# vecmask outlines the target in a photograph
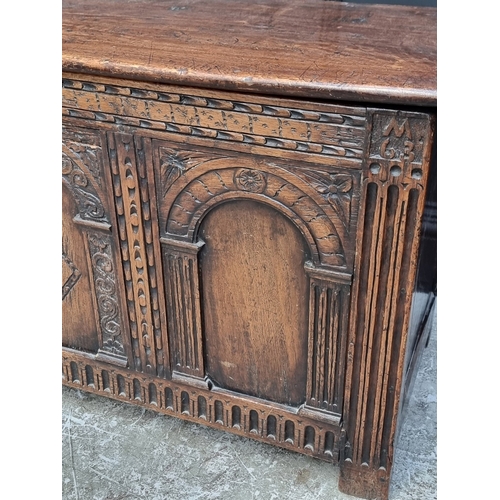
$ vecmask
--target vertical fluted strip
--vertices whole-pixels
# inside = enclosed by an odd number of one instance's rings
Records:
[[[349,470],[364,465],[386,477],[392,462],[393,446],[401,389],[408,322],[415,276],[420,223],[423,207],[432,140],[431,119],[425,114],[373,110],[371,117],[371,125],[367,132],[366,159],[357,243],[357,253],[354,274],[347,359],[344,421],[345,443],[343,454],[346,466],[339,484],[343,489],[350,476]],[[377,488],[384,490],[387,479],[383,479]]]
[[[170,341],[173,369],[178,372],[203,378],[204,374],[201,335],[201,311],[198,272],[198,263],[197,254],[202,245],[172,240],[162,239],[165,280],[167,290],[168,326],[168,336]]]
[[[348,298],[350,291],[350,276],[342,276],[343,283],[338,282],[339,277],[324,271],[305,266],[310,278],[309,340],[309,364],[307,386],[307,406],[329,412],[340,414],[342,406],[344,388],[343,384],[346,349],[348,307]]]
[[[418,190],[413,190],[417,195],[411,195],[412,211],[408,214],[408,193],[394,184],[381,185],[374,183],[368,183],[366,196],[365,227],[363,232],[362,253],[365,257],[359,273],[359,285],[356,308],[357,318],[355,325],[356,338],[354,362],[354,373],[359,372],[359,377],[353,377],[350,406],[350,441],[353,462],[362,463],[376,467],[384,466],[382,455],[387,458],[387,439],[390,434],[387,425],[394,415],[394,396],[397,385],[393,384],[398,376],[398,360],[402,358],[401,347],[402,335],[401,308],[405,309],[410,258],[416,221],[416,206],[418,199]]]
[[[355,376],[359,373],[364,373],[364,365],[363,361],[366,357],[366,346],[365,339],[362,334],[362,329],[367,319],[367,311],[359,297],[366,296],[369,288],[370,265],[360,266],[356,283],[358,287],[357,294],[359,300],[354,300],[350,317],[357,317],[357,322],[350,327],[354,329],[354,339],[351,338],[348,351],[349,371],[346,387],[346,395],[350,404],[345,413],[350,417],[345,454],[346,459],[353,460],[354,446],[354,429],[356,429],[357,416],[360,398],[362,391],[364,380],[361,376]],[[378,211],[378,185],[374,183],[368,183],[366,188],[365,201],[364,220],[362,231],[361,251],[357,254],[366,256],[364,260],[368,263],[372,262],[373,254],[371,250],[377,239],[377,232],[373,231]]]
[[[391,436],[395,436],[396,422],[393,418],[399,403],[399,392],[394,391],[394,387],[400,387],[402,382],[402,369],[404,360],[401,354],[403,346],[403,339],[400,335],[394,337],[391,356],[388,360],[385,372],[386,375],[384,409],[379,418],[379,435],[376,442],[377,446],[375,452],[380,458],[380,466],[387,467],[389,448],[393,446]],[[409,193],[404,233],[403,248],[403,257],[399,265],[400,271],[398,278],[399,299],[394,307],[395,312],[392,318],[394,331],[401,331],[405,329],[405,324],[408,320],[409,307],[402,298],[407,292],[406,276],[410,273],[413,259],[412,254],[417,227],[414,222],[417,218],[420,192],[416,189],[412,189]]]

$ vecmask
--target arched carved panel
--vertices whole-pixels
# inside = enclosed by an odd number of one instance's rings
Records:
[[[231,156],[217,152],[189,151],[178,151],[170,147],[158,147],[156,152],[159,169],[158,177],[160,204],[160,220],[164,237],[194,242],[198,226],[205,213],[219,203],[233,199],[252,199],[272,206],[294,222],[308,243],[313,261],[316,265],[347,270],[352,268],[353,244],[357,215],[359,184],[359,172],[346,170],[305,169],[295,165],[283,165],[263,159],[246,157],[245,155]]]
[[[157,141],[154,145],[165,278],[167,289],[167,308],[170,312],[169,333],[174,374],[202,379],[207,375],[216,385],[286,404],[302,405],[301,414],[319,415],[330,422],[337,421],[343,406],[344,376],[349,301],[359,198],[360,172],[346,169],[308,168],[268,159],[199,148],[181,149]],[[288,245],[295,248],[294,254],[302,259],[299,266],[295,261],[293,279],[305,282],[298,300],[304,305],[300,315],[282,315],[281,326],[295,338],[306,342],[301,348],[293,347],[285,356],[290,363],[300,350],[301,367],[291,370],[302,382],[293,381],[297,389],[293,394],[280,383],[288,369],[281,369],[281,375],[257,376],[244,372],[255,368],[256,361],[235,368],[233,361],[219,357],[221,352],[231,353],[235,346],[227,339],[232,335],[242,339],[240,348],[248,351],[245,357],[260,360],[266,359],[267,351],[255,355],[252,345],[266,346],[251,339],[264,328],[259,323],[252,334],[241,322],[246,313],[250,314],[247,327],[254,321],[246,306],[241,314],[234,305],[228,306],[234,297],[220,298],[225,289],[237,290],[247,277],[253,284],[262,266],[276,272],[287,260],[277,257]],[[255,227],[269,218],[263,214],[260,223],[254,221],[254,213],[273,213],[271,219],[282,220],[291,233],[274,250],[267,253],[246,240],[249,235],[260,237],[266,230]],[[237,254],[253,264],[251,268],[241,267],[240,283],[220,285]],[[244,296],[260,300],[265,296],[279,296],[280,290],[273,290],[273,283],[268,283],[260,289],[248,289]],[[236,213],[230,215],[230,207],[246,206],[248,228],[243,221],[239,229],[234,228]],[[224,214],[225,223],[217,227],[212,214]],[[227,255],[207,259],[215,247]],[[261,387],[252,380],[266,381],[275,388]],[[268,360],[269,370],[278,369],[279,363]],[[301,286],[287,285],[282,290],[300,290]],[[266,311],[267,303],[255,307],[255,311]],[[303,248],[299,251],[294,245],[299,239]],[[228,337],[219,337],[220,332],[226,332]],[[240,251],[231,253],[236,246]]]

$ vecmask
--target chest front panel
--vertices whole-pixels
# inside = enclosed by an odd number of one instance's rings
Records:
[[[400,374],[401,337],[392,335],[407,326],[420,218],[423,207],[431,136],[431,117],[427,114],[244,95],[100,78],[85,79],[67,73],[63,82],[63,306],[64,380],[110,396],[270,442],[331,461],[338,461],[341,444],[346,438],[341,421],[390,420],[385,409],[397,404],[390,392]],[[384,441],[371,434],[363,436],[351,452],[382,461]]]

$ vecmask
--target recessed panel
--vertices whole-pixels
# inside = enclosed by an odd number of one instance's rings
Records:
[[[254,201],[235,201],[219,205],[206,216],[200,228],[199,237],[206,243],[200,254],[200,260],[204,329],[205,372],[218,386],[283,404],[298,405],[305,401],[307,358],[307,324],[308,284],[303,265],[309,257],[307,245],[300,232],[290,220],[273,208]]]
[[[93,299],[91,294],[92,286],[89,271],[85,237],[73,221],[73,217],[77,214],[78,210],[71,194],[63,184],[62,201],[62,293],[62,340],[64,346],[85,351],[97,352],[99,346],[98,341]]]

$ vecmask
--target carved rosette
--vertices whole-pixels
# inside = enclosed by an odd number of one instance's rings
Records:
[[[234,177],[234,181],[236,185],[240,190],[253,193],[261,193],[265,190],[266,184],[266,177],[264,173],[257,170],[247,169],[240,169],[235,172]]]

